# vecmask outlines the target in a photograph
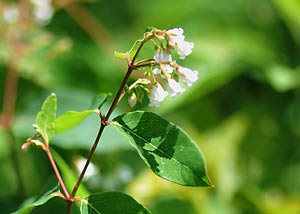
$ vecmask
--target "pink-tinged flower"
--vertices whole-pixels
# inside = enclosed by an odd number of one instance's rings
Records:
[[[184,83],[188,86],[191,86],[196,80],[197,82],[198,76],[198,71],[194,70],[194,71],[188,68],[183,67],[179,67],[178,70],[178,72],[183,78]]]
[[[150,102],[149,105],[153,107],[158,107],[160,102],[162,102],[168,94],[168,92],[164,90],[162,86],[158,83],[154,84],[150,93],[149,98]]]
[[[185,37],[183,34],[183,29],[181,28],[175,28],[173,29],[167,31],[167,32],[169,36],[168,41],[169,45],[176,49],[181,59],[183,59],[191,53],[194,46],[195,45],[191,42],[189,42],[185,41]]]
[[[173,97],[182,93],[186,90],[185,89],[181,87],[179,83],[173,79],[169,78],[171,79],[168,79],[168,86],[171,93],[172,98]]]

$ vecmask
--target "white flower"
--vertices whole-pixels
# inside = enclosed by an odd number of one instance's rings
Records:
[[[149,105],[154,107],[158,107],[160,102],[162,102],[168,94],[168,92],[164,90],[162,86],[158,83],[154,84],[156,85],[153,85],[151,92],[149,96],[150,103],[149,104]]]
[[[161,49],[157,50],[156,50],[154,54],[154,60],[157,62],[163,62],[170,61],[171,63],[172,59],[171,55],[167,52]]]
[[[185,35],[184,37],[183,32],[184,32],[182,28],[173,28],[175,29],[168,30],[167,33],[169,36],[169,44],[173,46],[176,46],[176,42],[181,41],[183,41],[185,39]]]
[[[155,74],[161,74],[161,69],[162,69],[169,74],[171,74],[173,72],[174,68],[168,64],[162,64],[161,63],[160,68],[155,68],[151,71]],[[164,78],[166,77],[164,75],[160,75]]]
[[[52,0],[32,0],[33,5],[34,3],[33,13],[34,17],[39,24],[44,25],[48,24],[52,17],[54,13],[54,9],[51,4]]]
[[[151,71],[155,74],[160,74],[161,72],[162,71],[158,68],[155,68]]]
[[[187,86],[191,86],[196,80],[197,82],[198,76],[198,71],[194,70],[194,71],[188,68],[183,67],[179,67],[178,69],[178,73],[182,76],[184,81]]]
[[[177,43],[177,51],[181,59],[183,59],[191,53],[192,53],[192,48],[193,50],[194,44],[191,42],[182,41],[179,43]]]
[[[168,79],[168,86],[171,93],[172,98],[173,97],[182,93],[186,90],[185,89],[181,87],[179,83],[173,79],[169,78],[171,79]]]
[[[167,32],[169,36],[168,42],[170,46],[171,46],[176,49],[180,57],[181,58],[183,59],[192,52],[194,45],[192,42],[187,42],[183,39],[185,39],[185,37],[183,34],[183,29],[181,28],[175,28],[173,29],[167,31]]]
[[[167,52],[162,50],[162,49],[158,49],[160,50],[155,51],[154,58],[155,61],[160,63],[163,62],[172,62],[172,58],[170,54]],[[173,68],[170,64],[161,64],[161,69],[158,68],[154,68],[153,71],[154,74],[160,74],[162,69],[166,72],[170,74],[172,73],[174,69]]]

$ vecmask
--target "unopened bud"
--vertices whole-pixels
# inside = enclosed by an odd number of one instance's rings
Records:
[[[136,105],[137,101],[137,97],[135,93],[132,93],[130,97],[128,98],[128,102],[131,108],[132,108]]]

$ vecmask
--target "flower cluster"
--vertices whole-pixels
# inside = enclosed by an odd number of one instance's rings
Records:
[[[183,59],[191,53],[194,46],[192,42],[185,41],[185,37],[183,34],[183,29],[179,28],[175,28],[170,30],[162,30],[154,29],[151,33],[151,42],[154,44],[155,48],[154,56],[149,66],[151,71],[145,73],[148,75],[148,79],[152,79],[146,83],[151,85],[151,89],[147,91],[149,100],[149,105],[154,107],[158,107],[159,105],[169,94],[173,97],[182,94],[185,90],[180,83],[182,79],[182,82],[187,86],[191,86],[198,78],[198,71],[187,68],[180,65],[174,60],[172,58],[172,53],[176,51],[180,59]],[[137,97],[135,93],[132,93],[128,101],[132,107],[135,105]],[[167,86],[168,90],[164,90],[164,81]],[[137,84],[134,86],[141,86],[141,84]]]

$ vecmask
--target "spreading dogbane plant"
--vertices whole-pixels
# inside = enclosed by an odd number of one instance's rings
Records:
[[[57,100],[56,95],[53,93],[45,100],[33,126],[37,132],[23,144],[22,149],[26,150],[32,145],[42,148],[46,152],[59,184],[44,193],[41,197],[22,206],[15,214],[28,213],[36,207],[44,204],[53,197],[60,197],[67,202],[66,214],[70,214],[74,203],[78,203],[82,214],[95,213],[107,214],[116,213],[152,213],[130,196],[120,192],[114,192],[94,193],[90,195],[77,195],[79,189],[101,137],[107,126],[113,126],[122,134],[126,136],[141,158],[154,173],[162,178],[180,185],[195,187],[208,187],[212,185],[207,175],[205,162],[198,146],[180,127],[151,112],[138,110],[127,112],[110,119],[112,113],[125,95],[129,94],[128,101],[130,106],[134,107],[137,102],[145,101],[144,97],[148,97],[150,107],[158,107],[164,101],[167,96],[178,96],[185,91],[184,85],[191,86],[198,78],[198,72],[180,65],[173,58],[179,57],[183,59],[189,55],[194,47],[193,43],[185,41],[185,37],[181,28],[176,28],[169,30],[163,30],[152,28],[146,31],[142,39],[137,40],[129,51],[125,53],[115,52],[115,56],[127,60],[128,67],[124,78],[107,112],[102,111],[102,101],[97,109],[89,109],[81,112],[69,111],[56,118]],[[94,113],[98,114],[100,127],[85,163],[81,168],[81,172],[75,184],[71,189],[67,187],[57,165],[61,160],[54,151],[50,148],[51,140],[55,133],[63,132],[73,128],[90,115]],[[139,59],[145,43],[153,44],[154,54],[148,58]],[[128,82],[133,72],[139,72],[141,77],[128,86]]]

